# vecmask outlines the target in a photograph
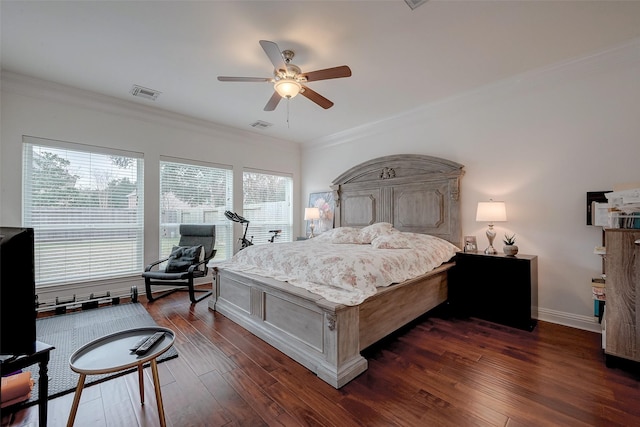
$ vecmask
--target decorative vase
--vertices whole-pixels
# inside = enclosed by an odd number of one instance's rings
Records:
[[[503,248],[503,253],[504,251],[505,255],[512,256],[516,255],[518,252],[518,246],[516,245],[505,245]]]

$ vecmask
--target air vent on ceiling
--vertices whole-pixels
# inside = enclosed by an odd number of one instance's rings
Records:
[[[155,101],[161,93],[156,90],[147,88],[134,84],[130,92],[134,96],[135,96]]]
[[[419,6],[427,2],[429,0],[405,0],[405,1],[407,4],[412,10],[415,9]]]
[[[250,126],[255,127],[253,128],[264,129],[273,126],[273,124],[259,120],[255,122],[250,124]]]

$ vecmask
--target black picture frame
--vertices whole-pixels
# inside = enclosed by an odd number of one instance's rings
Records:
[[[613,190],[609,190],[607,191],[591,191],[586,193],[586,225],[592,225],[592,202],[603,203],[607,203],[608,201],[605,195]]]
[[[477,241],[476,236],[464,236],[464,243],[463,252],[477,252]]]

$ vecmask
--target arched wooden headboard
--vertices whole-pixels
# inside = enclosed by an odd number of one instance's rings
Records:
[[[385,156],[367,161],[349,169],[334,180],[331,187],[333,191],[336,204],[335,217],[335,226],[363,227],[378,222],[392,223],[397,230],[434,235],[449,241],[461,248],[462,240],[460,205],[460,180],[464,173],[462,164],[431,156],[412,154]]]

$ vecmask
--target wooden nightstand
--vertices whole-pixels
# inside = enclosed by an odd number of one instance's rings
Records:
[[[537,313],[537,256],[517,254],[516,256],[507,256],[503,254],[490,255],[479,252],[458,252],[456,256],[456,265],[449,284],[449,301],[455,313],[465,316],[475,317],[510,326],[531,331],[535,328]]]

